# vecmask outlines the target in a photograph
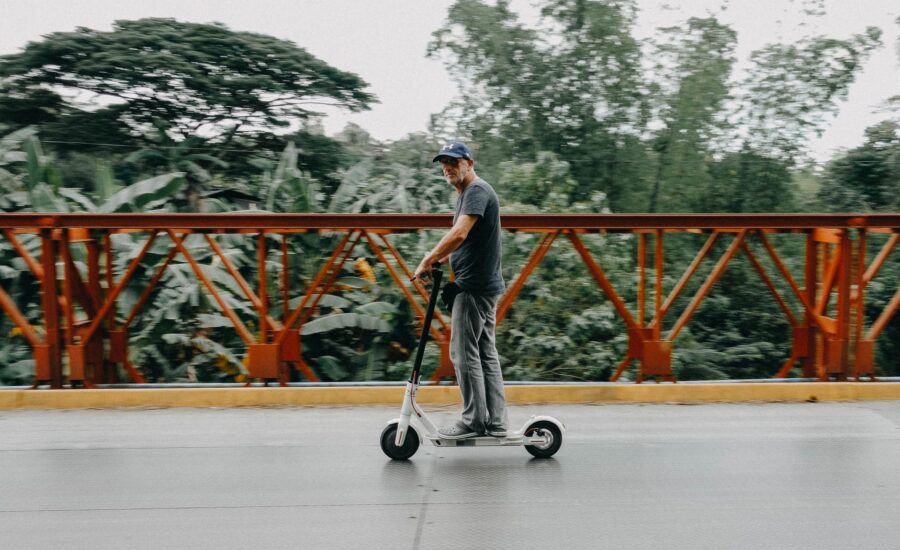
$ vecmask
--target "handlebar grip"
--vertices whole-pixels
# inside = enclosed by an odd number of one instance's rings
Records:
[[[442,265],[440,262],[436,262],[432,264],[432,271],[442,271]],[[414,275],[410,278],[410,282],[412,282],[416,280],[418,278]]]

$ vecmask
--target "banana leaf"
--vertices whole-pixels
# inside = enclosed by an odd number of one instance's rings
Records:
[[[306,323],[301,332],[302,335],[309,335],[327,332],[334,330],[351,328],[384,333],[389,333],[392,328],[390,324],[383,319],[369,315],[354,313],[339,313],[315,319]]]
[[[109,197],[98,209],[99,212],[107,213],[120,212],[139,212],[146,205],[156,200],[174,196],[185,185],[184,172],[174,172],[140,181],[125,188]]]
[[[398,313],[398,308],[393,304],[381,301],[383,302],[373,302],[356,307],[356,312],[379,317],[386,315],[393,315]]]
[[[33,126],[28,126],[12,132],[0,138],[0,162],[23,162],[27,160],[27,155],[23,152],[18,150],[24,142],[37,134],[37,128]]]
[[[327,294],[321,297],[317,305],[320,307],[343,309],[349,308],[353,303],[348,300],[336,295]],[[289,305],[290,309],[295,309],[304,298],[301,296],[290,300]]]
[[[25,145],[27,172],[27,177],[25,178],[26,186],[29,191],[33,191],[36,186],[43,181],[43,170],[46,160],[39,142],[34,136],[26,140]]]
[[[47,184],[42,182],[38,182],[31,187],[30,192],[30,202],[35,212],[68,212],[68,208],[64,202],[58,198],[51,187]]]
[[[63,197],[68,199],[77,204],[83,211],[88,212],[94,211],[96,207],[91,199],[75,189],[71,188],[64,188],[59,189],[59,194]]]
[[[122,189],[116,182],[111,168],[108,163],[104,162],[98,163],[94,182],[97,195],[100,201],[105,201]]]
[[[197,315],[199,326],[206,328],[218,328],[222,327],[233,328],[234,324],[228,318],[223,315],[215,314],[209,314],[201,313]]]
[[[320,371],[326,374],[331,380],[338,381],[345,379],[349,373],[342,365],[340,360],[334,356],[321,356],[313,360]]]

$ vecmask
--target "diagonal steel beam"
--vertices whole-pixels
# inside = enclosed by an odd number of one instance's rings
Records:
[[[605,275],[602,269],[594,260],[590,252],[576,234],[572,231],[566,231],[567,235],[591,273],[626,324],[629,329],[637,329],[638,327],[625,304]]]
[[[263,310],[261,298],[256,295],[246,280],[240,273],[225,253],[219,244],[208,234],[203,235],[228,272],[235,280],[245,295],[255,308],[259,311]],[[265,321],[275,330],[281,330],[282,326],[281,322],[266,314]]]
[[[370,232],[378,237],[385,249],[389,251],[400,267],[405,275],[407,281],[411,279],[414,273],[412,269],[406,263],[399,252],[387,238],[384,234]],[[427,303],[430,297],[428,292],[423,285],[413,285],[423,302]],[[443,328],[447,325],[439,311],[435,309],[435,318]],[[424,308],[419,316],[424,318]]]
[[[654,318],[651,322],[648,327],[654,329],[658,335],[662,325],[662,321],[675,302],[679,297],[690,280],[699,268],[700,265],[706,257],[720,234],[718,231],[714,231],[710,235],[704,245],[695,257],[687,269],[676,284],[659,309],[659,313]]]
[[[86,331],[83,336],[85,341],[89,341],[98,329],[106,316],[112,311],[112,307],[118,296],[130,280],[135,271],[155,240],[158,232],[154,230],[136,257],[132,259],[126,271],[115,286],[109,293],[104,302]]]
[[[831,295],[834,288],[838,281],[838,277],[839,269],[842,265],[843,257],[839,249],[838,252],[829,260],[821,289],[821,294],[817,299],[814,311],[817,315],[824,315],[830,301]],[[826,247],[826,252],[829,250]]]
[[[21,330],[23,335],[32,346],[41,345],[45,343],[38,335],[27,319],[19,310],[12,298],[0,286],[0,307],[10,318],[15,325]]]
[[[302,326],[310,319],[315,312],[318,305],[324,295],[328,294],[338,277],[339,277],[344,265],[352,254],[355,248],[362,239],[362,233],[358,231],[356,236],[343,253],[342,257],[332,268],[323,286],[317,289],[314,288],[311,290],[318,291],[311,303],[303,312],[297,325]]]
[[[62,236],[61,245],[61,250],[64,264],[66,283],[72,285],[71,289],[74,295],[79,301],[90,317],[93,317],[100,306],[95,299],[82,278],[73,258],[70,247],[72,242],[65,231]]]
[[[363,230],[363,235],[378,258],[384,264],[390,275],[407,300],[414,309],[418,318],[424,320],[425,310],[409,289],[409,287],[390,264],[387,259],[381,247],[375,241],[368,231]],[[441,329],[440,329],[433,324],[430,328],[430,332],[435,339],[440,338],[442,329],[447,327],[444,320],[440,318]],[[439,314],[436,308],[434,313],[436,321]],[[406,281],[410,280],[407,277]]]
[[[877,274],[885,263],[887,258],[900,238],[900,234],[893,234],[883,246],[876,257],[874,258],[872,263],[866,270],[862,278],[863,283],[864,285],[870,282]],[[861,235],[865,235],[864,231]]]
[[[626,353],[622,360],[617,367],[616,371],[614,373],[610,378],[610,382],[616,382],[621,376],[624,371],[628,368],[631,363],[633,359],[630,352],[626,352]]]
[[[557,230],[546,234],[539,242],[533,251],[525,265],[518,276],[502,298],[497,310],[496,319],[496,324],[499,325],[518,296],[525,283],[537,266],[544,258],[555,240],[561,231]]]
[[[395,260],[406,277],[406,281],[410,280],[414,274],[413,271],[404,260],[398,249],[392,244],[385,234],[374,233],[374,235]],[[441,331],[446,331],[449,327],[448,321],[443,313],[436,309],[434,313],[434,320],[440,325]],[[413,285],[426,305],[430,297],[423,285]],[[421,315],[424,319],[424,308]]]
[[[874,340],[879,336],[893,316],[900,305],[900,289],[898,289],[886,307],[879,316],[867,333],[865,339],[870,340]]]
[[[795,316],[786,302],[778,291],[770,277],[768,275],[764,267],[749,247],[746,241],[740,244],[742,250],[747,256],[769,290],[776,300],[780,307],[787,317],[792,327],[798,327],[798,322]]]
[[[810,296],[814,294],[811,286],[808,293],[804,293],[800,288],[790,271],[784,263],[771,243],[766,237],[763,232],[756,232],[756,234],[766,249],[775,266],[785,279],[802,305],[809,318],[821,329],[827,333],[832,332],[827,323],[823,320],[821,314],[817,313],[815,308],[811,302]],[[816,243],[812,239],[808,239],[807,247],[815,247]],[[808,265],[807,268],[812,269],[814,265]],[[808,271],[807,276],[812,275]]]
[[[178,252],[178,248],[172,247],[166,257],[164,261],[141,294],[125,322],[121,325],[121,329],[127,330],[143,307],[151,294],[161,279],[171,261]]]
[[[671,330],[668,335],[667,340],[673,342],[692,316],[712,287],[718,280],[731,260],[737,252],[747,233],[747,229],[743,229],[737,233],[734,239],[716,265],[688,306]]]
[[[43,276],[43,269],[36,259],[32,256],[16,237],[12,229],[4,229],[3,233],[19,255],[25,262],[28,268],[37,279],[41,279]]]
[[[288,329],[292,328],[303,311],[305,305],[315,290],[320,284],[344,249],[351,236],[351,232],[346,232],[334,250],[324,266],[320,270],[308,288],[306,293],[301,301],[284,323],[284,327]],[[288,333],[284,330],[276,339],[275,343],[280,344]]]
[[[187,260],[195,274],[205,286],[219,306],[222,311],[231,321],[239,335],[247,345],[254,343],[254,337],[237,315],[225,302],[209,278],[203,271],[199,264],[184,245],[181,238],[171,229],[166,229],[167,234],[183,257]]]
[[[350,254],[362,238],[362,234],[354,231],[348,231],[335,248],[325,265],[321,268],[316,277],[309,286],[301,302],[283,325],[286,330],[293,327],[299,319],[300,326],[309,318],[325,291],[330,288]],[[288,333],[284,329],[275,340],[275,344],[281,344]],[[347,245],[353,233],[357,233],[355,238],[347,249]],[[307,304],[314,293],[316,298],[307,309]],[[320,288],[320,286],[327,276],[328,278],[324,286]],[[343,254],[343,258],[338,258]]]

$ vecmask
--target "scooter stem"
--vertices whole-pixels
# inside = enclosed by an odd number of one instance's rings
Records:
[[[440,285],[443,273],[442,274],[441,264],[437,263],[432,266],[432,276],[433,282],[429,301],[427,305],[426,312],[412,371],[409,382],[413,384],[418,384],[419,376],[425,348],[429,336],[430,328],[440,289]]]
[[[415,396],[425,349],[430,331],[430,327],[440,290],[440,285],[443,273],[439,262],[432,265],[432,287],[413,366],[413,370],[407,384],[399,422],[395,439],[395,445],[399,447],[403,445],[409,426],[411,415],[415,411],[420,418],[425,418],[424,414],[416,410]],[[425,419],[428,429],[434,432],[434,426]]]

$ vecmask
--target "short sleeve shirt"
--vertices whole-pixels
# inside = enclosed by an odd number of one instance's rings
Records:
[[[450,261],[458,284],[464,291],[484,295],[496,295],[504,293],[505,285],[501,272],[502,243],[499,210],[499,200],[493,188],[484,180],[477,178],[464,189],[457,199],[454,217],[454,224],[460,215],[474,215],[479,218],[460,247],[451,254]]]

